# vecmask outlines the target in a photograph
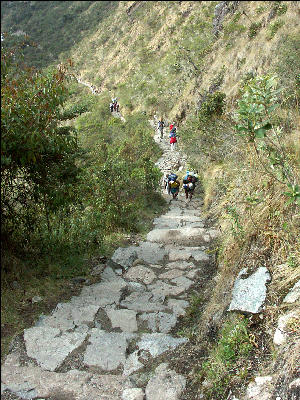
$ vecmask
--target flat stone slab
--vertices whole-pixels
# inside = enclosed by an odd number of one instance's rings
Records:
[[[193,262],[183,261],[179,262],[173,262],[166,264],[166,269],[172,270],[173,269],[179,269],[187,271],[193,270],[196,268]]]
[[[167,253],[166,251],[161,244],[154,243],[150,242],[141,242],[137,248],[136,249],[139,258],[150,264],[156,264],[162,261],[166,255]]]
[[[145,313],[139,316],[139,320],[146,321],[150,330],[153,332],[158,332],[167,333],[176,325],[177,321],[177,317],[173,314],[166,313],[162,312],[157,312],[159,313]]]
[[[52,315],[42,318],[38,321],[37,326],[57,328],[64,330],[74,329],[76,326],[85,325],[89,323],[94,321],[95,316],[99,309],[99,306],[93,305],[83,305],[76,307],[70,303],[59,303],[56,307],[52,314]]]
[[[123,332],[133,332],[137,331],[137,329],[136,312],[132,310],[128,310],[124,309],[116,310],[111,309],[106,312],[111,322],[113,328],[119,327]]]
[[[158,366],[155,371],[155,376],[151,377],[146,387],[145,391],[147,400],[179,400],[181,395],[185,388],[186,384],[186,380],[184,376],[177,374],[175,371],[168,369],[168,364],[164,363]]]
[[[119,278],[118,280],[109,282],[103,282],[97,283],[93,285],[87,286],[82,289],[80,296],[76,296],[72,297],[71,302],[75,307],[80,306],[92,305],[96,305],[100,307],[104,307],[108,305],[118,304],[121,297],[122,292],[127,286],[126,282],[122,279]]]
[[[138,265],[130,268],[126,273],[124,277],[127,279],[135,281],[141,281],[145,284],[147,285],[151,283],[155,278],[156,280],[156,275],[151,269],[146,267],[142,265]]]
[[[73,332],[61,332],[61,330],[57,328],[47,327],[34,327],[24,330],[24,338],[27,354],[29,357],[34,358],[41,367],[46,370],[53,371],[62,364],[65,359],[71,352],[82,344],[87,335],[88,327],[83,325],[74,330]]]
[[[201,261],[205,262],[209,261],[209,257],[202,249],[202,247],[175,247],[177,248],[172,247],[169,251],[169,260],[171,261],[175,261],[188,260],[192,257],[195,261],[199,262]]]
[[[133,292],[122,301],[121,302],[121,306],[139,312],[163,311],[167,308],[162,304],[164,299],[163,297],[161,301],[150,301],[153,300],[153,295],[156,295],[156,298],[160,298],[155,293],[145,292],[141,293],[137,292]]]
[[[175,278],[171,280],[171,282],[184,289],[184,291],[188,290],[193,284],[194,282],[187,278],[183,276],[181,276],[176,278]]]
[[[247,268],[243,269],[239,274],[235,282],[232,294],[232,300],[230,305],[227,311],[238,311],[250,313],[254,314],[260,312],[262,306],[265,300],[266,296],[266,283],[270,282],[271,277],[266,267],[259,267],[256,272],[247,277]]]
[[[141,350],[149,351],[152,357],[156,357],[165,352],[174,349],[180,345],[187,342],[189,340],[186,338],[173,338],[172,336],[161,333],[152,333],[150,334],[146,333],[142,335],[141,340],[137,343],[137,347]]]
[[[132,266],[132,264],[137,257],[138,259],[138,255],[135,247],[131,246],[124,248],[120,247],[116,249],[112,257],[112,261],[118,264],[119,264],[125,268],[128,268]]]
[[[127,357],[127,358],[124,365],[123,374],[124,376],[128,376],[144,367],[144,364],[139,361],[140,354],[137,350],[135,351]]]
[[[183,275],[185,272],[183,270],[177,269],[173,269],[159,275],[159,278],[162,279],[166,279],[170,280],[178,277]]]
[[[173,309],[173,311],[176,316],[185,315],[185,309],[189,306],[189,302],[184,300],[176,299],[169,299],[167,303],[167,305],[168,307]]]
[[[93,376],[93,374],[85,371],[72,370],[65,373],[60,373],[41,370],[43,369],[30,363],[25,366],[21,366],[18,354],[13,353],[8,355],[4,364],[1,369],[1,381],[3,386],[15,394],[23,399],[40,399],[53,397],[76,400],[96,399],[103,400],[119,400],[125,388],[125,377],[118,375],[99,375]]]
[[[186,288],[168,284],[160,280],[158,280],[153,284],[148,286],[148,288],[153,294],[154,295],[159,297],[176,296],[184,292]]]
[[[88,366],[97,366],[106,371],[112,371],[124,365],[126,358],[126,352],[129,341],[137,336],[130,333],[120,333],[108,332],[95,328],[89,331],[91,335],[89,340],[90,342],[84,354],[84,363]]]
[[[285,297],[283,301],[285,303],[294,303],[299,300],[300,296],[300,279],[299,281],[295,283],[295,284],[288,294]]]
[[[122,394],[122,400],[144,400],[144,393],[143,389],[139,388],[128,388],[130,389],[125,389]]]
[[[198,243],[205,243],[210,241],[210,237],[204,228],[195,228],[185,227],[187,228],[169,229],[155,229],[149,232],[147,236],[147,240],[151,242],[167,243],[184,244],[188,244],[197,242]]]

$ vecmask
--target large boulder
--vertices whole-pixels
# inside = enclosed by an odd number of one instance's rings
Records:
[[[255,314],[260,312],[265,300],[266,296],[266,283],[270,282],[271,277],[266,267],[259,267],[253,274],[249,275],[247,268],[243,269],[239,274],[235,282],[232,294],[232,300],[228,309],[228,311],[238,311]]]

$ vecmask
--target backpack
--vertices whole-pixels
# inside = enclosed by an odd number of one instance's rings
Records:
[[[176,181],[176,180],[178,177],[176,174],[172,173],[168,176],[168,181],[172,181],[170,180]]]
[[[163,121],[159,121],[158,123],[158,127],[164,127],[164,122]]]
[[[176,127],[173,127],[170,132],[171,133],[177,134],[176,133]]]

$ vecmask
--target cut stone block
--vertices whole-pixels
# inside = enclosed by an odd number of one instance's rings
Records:
[[[133,292],[128,296],[121,302],[121,306],[139,312],[163,311],[167,308],[162,304],[163,298],[162,301],[153,301],[152,303],[154,293],[146,292],[141,293],[137,292]],[[159,299],[159,296],[156,296],[157,299]]]
[[[172,336],[161,333],[155,333],[147,334],[147,333],[142,335],[141,340],[137,343],[138,349],[149,351],[152,357],[155,357],[167,351],[172,350],[182,344],[187,342],[189,340],[186,338],[173,338]]]
[[[162,261],[167,253],[165,249],[160,244],[149,242],[141,242],[137,248],[136,249],[139,258],[150,264],[156,264]]]
[[[136,312],[132,310],[121,309],[119,310],[111,310],[107,311],[107,314],[110,320],[113,328],[120,327],[123,332],[133,332],[137,331],[137,329]]]
[[[232,294],[232,300],[230,305],[228,311],[238,311],[250,313],[259,313],[265,300],[266,296],[266,283],[270,282],[271,278],[267,268],[263,267],[259,267],[256,272],[247,277],[247,269],[243,269],[239,274],[234,286]]]
[[[72,332],[66,332],[62,333],[59,328],[45,327],[34,327],[24,330],[24,338],[27,354],[30,357],[34,358],[42,368],[51,371],[53,371],[62,364],[65,359],[71,352],[82,344],[87,335],[88,327],[83,324]]]
[[[126,272],[125,277],[127,279],[135,281],[141,281],[145,284],[147,285],[151,283],[156,277],[156,275],[151,269],[146,267],[142,265],[138,265],[136,266],[131,268]]]
[[[126,350],[128,346],[128,341],[136,337],[134,334],[126,333],[111,333],[95,328],[90,331],[91,334],[90,339],[90,344],[88,345],[84,355],[84,363],[88,366],[97,366],[106,371],[111,371],[123,366],[125,364],[126,356]]]
[[[155,229],[149,232],[147,236],[147,240],[151,242],[167,243],[184,244],[198,243],[203,242],[201,243],[208,241],[205,237],[207,231],[203,228],[194,228],[186,227],[188,228],[172,229]]]
[[[185,388],[186,384],[186,380],[184,376],[177,374],[174,370],[169,370],[167,364],[163,363],[158,366],[155,371],[155,375],[150,379],[146,387],[145,391],[147,400],[179,400],[181,395]]]
[[[128,268],[131,267],[135,259],[138,258],[137,252],[135,247],[131,246],[130,247],[126,247],[124,248],[120,247],[116,250],[115,251],[112,257],[112,261],[124,267],[124,268]]]

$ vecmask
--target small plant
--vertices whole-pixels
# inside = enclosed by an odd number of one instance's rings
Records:
[[[262,25],[261,22],[256,22],[258,23],[252,23],[250,26],[248,33],[248,37],[251,38],[255,37],[259,31]]]
[[[203,363],[199,378],[201,379],[205,379],[206,383],[204,390],[208,400],[209,399],[225,398],[230,386],[231,379],[239,380],[241,382],[247,378],[248,374],[248,369],[245,363],[246,358],[248,357],[253,347],[253,345],[247,328],[248,322],[245,317],[241,317],[238,319],[234,319],[226,322],[221,331],[217,345],[212,351],[207,361]]]
[[[277,32],[285,23],[285,22],[281,20],[276,20],[272,25],[271,23],[268,29],[267,38],[269,40],[270,40],[274,37]]]
[[[256,77],[245,82],[242,91],[242,97],[238,104],[238,113],[235,117],[238,124],[236,127],[238,134],[247,139],[248,142],[252,144],[259,161],[266,172],[278,182],[287,186],[289,190],[283,193],[289,198],[286,204],[299,204],[299,186],[296,175],[293,170],[289,162],[287,151],[282,142],[282,128],[275,125],[274,112],[279,105],[279,101],[278,96],[281,90],[277,88],[277,76],[264,76]]]
[[[275,1],[273,6],[273,10],[275,11],[277,15],[282,15],[286,13],[287,12],[287,8],[288,8],[287,4],[282,4],[282,2],[280,1]]]
[[[256,9],[256,14],[260,15],[261,14],[265,11],[265,7],[262,5],[260,6]]]
[[[242,226],[240,223],[240,217],[235,207],[229,206],[228,207],[227,205],[226,210],[230,217],[231,221],[231,231],[233,235],[236,240],[242,240],[240,239],[244,237],[244,231]]]

